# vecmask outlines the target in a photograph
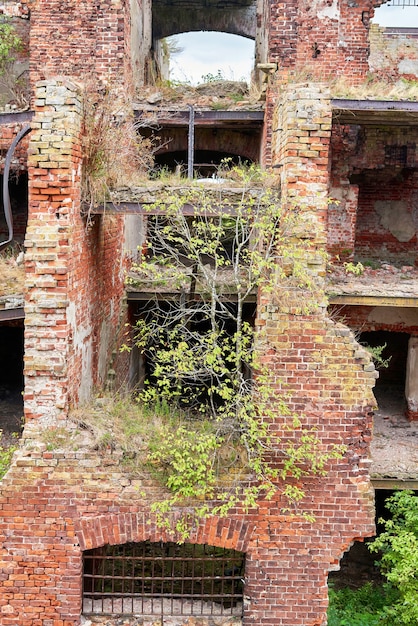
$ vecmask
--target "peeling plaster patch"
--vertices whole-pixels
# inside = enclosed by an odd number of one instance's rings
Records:
[[[381,224],[385,229],[389,230],[394,237],[400,242],[409,242],[415,234],[415,226],[411,215],[408,211],[407,203],[403,201],[376,201],[374,205],[374,209],[379,216]]]
[[[399,62],[398,69],[400,74],[408,74],[418,76],[418,60],[408,59],[404,59]]]
[[[418,325],[418,311],[413,308],[389,307],[374,307],[367,318],[369,322],[381,325],[382,324],[389,324],[397,326],[404,325],[405,328]]]
[[[89,399],[93,384],[92,371],[92,328],[78,325],[76,321],[76,305],[72,301],[67,308],[67,316],[68,322],[72,328],[73,332],[73,339],[74,351],[81,351],[81,372],[79,392],[79,400],[81,401]]]
[[[101,326],[100,335],[99,351],[98,360],[98,375],[100,380],[104,381],[107,374],[108,361],[108,357],[111,334],[111,330],[109,322],[103,321]]]
[[[340,12],[338,6],[338,0],[333,0],[331,4],[327,2],[321,9],[318,4],[315,3],[317,7],[317,13],[318,19],[323,19],[340,20]]]
[[[417,375],[418,367],[418,337],[412,337],[409,339],[408,350],[406,384],[405,394],[409,411],[416,413],[418,413],[418,379]]]

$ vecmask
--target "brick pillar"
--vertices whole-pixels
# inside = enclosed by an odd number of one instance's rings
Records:
[[[57,80],[39,82],[36,88],[35,113],[29,147],[28,171],[29,175],[29,213],[25,244],[26,248],[25,345],[24,371],[25,377],[25,416],[27,421],[36,418],[54,418],[65,415],[68,407],[68,392],[67,369],[70,345],[69,327],[67,320],[68,294],[68,271],[74,252],[71,248],[72,216],[80,210],[80,186],[81,156],[80,147],[81,103],[76,87],[70,83]]]
[[[326,234],[329,188],[329,150],[331,127],[331,109],[329,97],[320,85],[294,84],[279,96],[275,116],[275,138],[272,148],[272,164],[281,177],[282,199],[286,217],[290,218],[285,238],[279,242],[277,261],[284,260],[278,271],[274,290],[260,295],[257,314],[259,348],[269,372],[272,406],[278,406],[277,399],[285,397],[292,416],[296,415],[305,429],[314,428],[324,451],[334,444],[345,444],[346,452],[341,459],[329,463],[326,476],[308,476],[296,482],[306,493],[300,509],[312,515],[314,522],[306,524],[298,518],[275,517],[273,504],[263,511],[275,551],[271,568],[261,565],[269,587],[266,597],[249,583],[247,593],[257,601],[251,606],[254,623],[285,626],[319,626],[325,624],[328,599],[327,578],[329,571],[338,568],[341,557],[355,539],[360,539],[374,533],[373,491],[368,474],[372,418],[371,408],[375,403],[372,391],[376,375],[368,354],[357,343],[351,329],[328,318],[324,289]],[[272,437],[278,436],[280,451],[288,440],[298,445],[303,430],[298,427],[285,428],[291,418],[277,414],[271,424]]]
[[[417,421],[418,419],[418,336],[411,336],[409,340],[407,361],[406,384],[405,392],[407,404],[407,416],[410,420]]]

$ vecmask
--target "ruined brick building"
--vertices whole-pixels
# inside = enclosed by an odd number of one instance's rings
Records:
[[[371,466],[370,450],[373,428],[374,387],[382,409],[387,401],[405,403],[405,418],[393,404],[386,407],[392,426],[403,420],[411,435],[418,416],[418,319],[417,240],[418,218],[418,102],[407,99],[385,100],[384,88],[378,99],[358,97],[366,78],[418,80],[417,31],[373,28],[369,24],[379,0],[287,1],[215,0],[206,3],[159,0],[1,0],[0,12],[12,17],[26,44],[32,102],[26,111],[0,113],[1,168],[14,138],[28,124],[30,128],[11,155],[11,170],[20,176],[10,182],[14,240],[24,246],[25,291],[0,301],[0,383],[23,379],[25,425],[20,446],[0,486],[0,623],[4,626],[76,626],[82,619],[111,620],[103,607],[92,617],[86,578],[92,558],[101,558],[103,546],[113,546],[123,554],[124,546],[165,545],[168,536],[153,522],[147,485],[128,480],[120,463],[91,449],[62,450],[59,446],[48,446],[44,435],[67,425],[70,408],[86,401],[109,380],[109,372],[120,381],[135,375],[135,365],[119,351],[126,323],[133,315],[141,293],[125,289],[125,269],[139,242],[140,202],[126,196],[124,205],[96,216],[88,228],[81,208],[83,83],[90,77],[139,93],[147,87],[158,63],[159,40],[171,34],[204,28],[240,34],[255,39],[256,80],[265,86],[265,104],[254,110],[224,111],[198,110],[195,118],[196,150],[238,156],[259,162],[276,173],[283,201],[304,206],[309,219],[300,243],[311,241],[315,250],[308,267],[318,285],[316,306],[305,314],[273,294],[258,299],[255,324],[266,329],[265,357],[271,373],[272,407],[276,393],[286,390],[291,408],[316,429],[325,446],[342,442],[348,449],[342,458],[331,462],[327,476],[305,478],[303,509],[314,516],[314,521],[284,515],[279,497],[247,513],[236,509],[227,518],[210,517],[192,532],[189,545],[230,550],[228,564],[238,558],[242,612],[219,615],[176,615],[143,609],[135,624],[233,624],[264,626],[319,626],[326,623],[327,579],[353,543],[374,535],[374,490],[401,484],[416,488],[418,459],[408,452],[404,463],[391,463],[384,444],[396,449],[399,429],[378,440]],[[163,155],[187,150],[187,111],[175,111],[160,121],[161,132],[172,138]],[[392,360],[376,384],[376,371],[358,338],[374,346],[386,344]],[[350,98],[334,97],[329,82],[341,76],[352,90]],[[344,265],[361,261],[366,270],[357,278],[343,270]],[[1,222],[2,240],[8,239],[8,224]],[[324,252],[329,253],[333,270],[327,270]],[[109,613],[122,613],[120,605]]]

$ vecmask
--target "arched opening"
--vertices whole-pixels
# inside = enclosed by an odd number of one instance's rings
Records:
[[[136,48],[147,45],[145,79],[150,85],[162,78],[195,84],[202,81],[202,76],[208,75],[217,76],[220,69],[225,79],[239,80],[250,76],[256,64],[267,60],[267,8],[263,0],[212,0],[203,3],[195,0],[190,4],[186,5],[180,1],[174,3],[166,0],[153,0],[152,10],[142,19],[146,21],[146,38],[143,32],[144,28],[137,30],[139,34],[135,37],[134,56],[139,58],[143,57],[143,52],[135,53]],[[182,49],[182,53],[173,54],[176,47]],[[176,36],[176,42],[173,47],[172,36]],[[134,22],[141,23],[132,16]]]
[[[164,616],[176,615],[215,616],[242,616],[245,558],[244,553],[229,549],[207,545],[144,541],[103,547],[85,551],[83,555],[83,614],[90,616],[97,614]]]

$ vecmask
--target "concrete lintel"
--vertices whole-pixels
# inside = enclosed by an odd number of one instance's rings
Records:
[[[5,309],[0,310],[0,322],[6,321],[10,321],[15,320],[24,319],[25,315],[23,307],[15,307],[17,308]]]
[[[15,123],[19,123],[30,122],[34,116],[34,112],[29,110],[20,111],[0,113],[0,125],[6,125]]]
[[[331,104],[333,112],[333,121],[337,123],[371,126],[387,125],[392,126],[414,126],[418,125],[418,102],[412,101],[359,100],[341,99],[332,99]]]
[[[165,211],[163,206],[153,206],[153,202],[121,202],[115,203],[111,202],[104,204],[97,205],[88,211],[91,215],[97,215],[109,213],[116,214],[121,214],[144,215],[148,216],[157,215],[163,215]],[[221,215],[236,215],[236,210],[230,206],[213,206],[211,209],[205,208],[204,214],[208,217],[215,217]],[[183,215],[187,215],[194,216],[199,215],[199,207],[188,204],[183,204]],[[153,201],[157,203],[157,195]]]
[[[251,111],[241,110],[227,111],[205,110],[195,110],[195,126],[228,127],[238,127],[241,129],[245,126],[257,127],[263,124],[264,118],[264,111]],[[155,120],[160,126],[167,127],[173,127],[177,126],[184,127],[188,126],[189,114],[188,110],[168,110],[163,110],[155,111]],[[139,108],[134,111],[135,118],[144,120],[143,115],[144,111]]]
[[[153,300],[175,301],[180,299],[181,295],[180,291],[172,291],[162,292],[160,287],[158,290],[154,289],[139,291],[128,290],[126,295],[128,303],[133,302],[141,302]],[[237,295],[225,293],[220,298],[221,301],[234,303],[237,302]],[[255,293],[248,296],[245,301],[247,303],[255,303],[257,298]],[[197,301],[201,300],[199,294],[195,294],[193,299]]]
[[[329,297],[329,304],[350,305],[367,306],[396,307],[405,308],[418,307],[418,297],[408,297],[396,296],[392,297],[384,296],[364,296],[343,294],[345,295],[333,295]]]
[[[405,489],[418,490],[418,479],[407,478],[409,479],[393,478],[372,478],[371,481],[374,489],[387,490]]]

